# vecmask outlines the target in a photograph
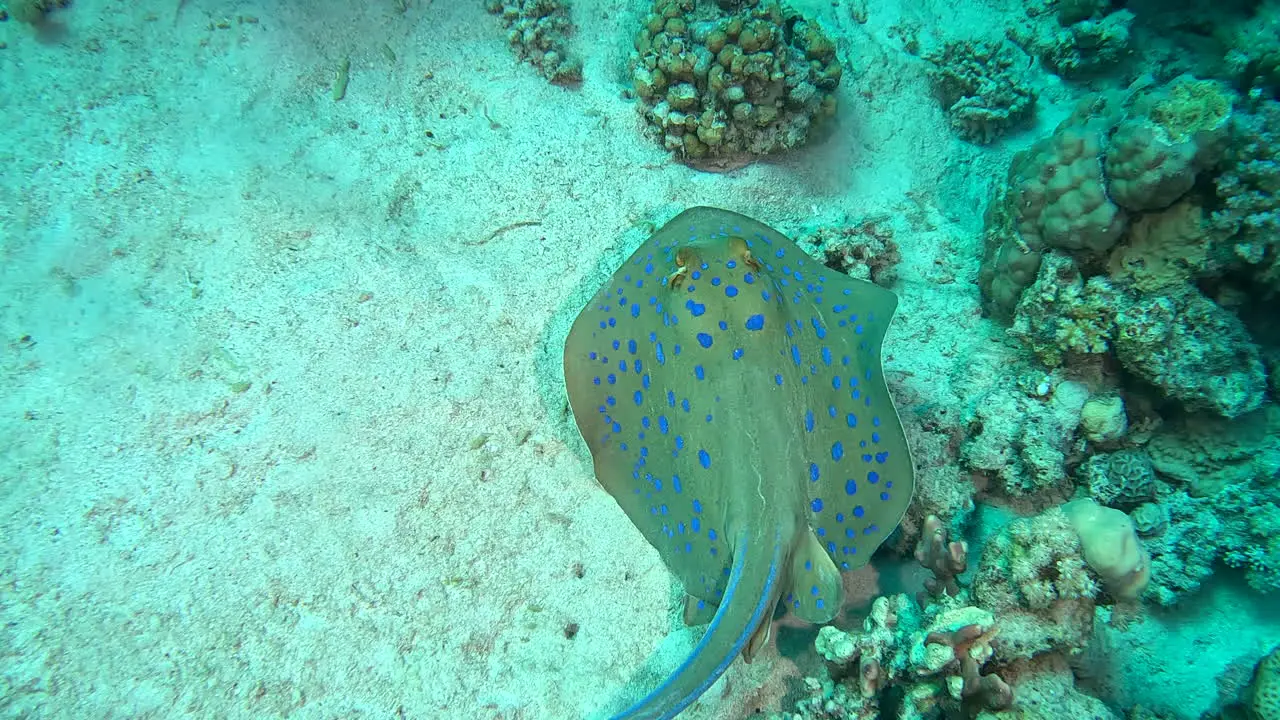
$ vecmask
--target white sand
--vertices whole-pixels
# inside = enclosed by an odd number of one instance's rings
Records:
[[[381,2],[258,3],[199,0],[137,3],[81,0],[56,16],[64,31],[41,38],[15,21],[0,25],[0,272],[0,532],[5,537],[0,574],[0,710],[10,717],[580,717],[605,707],[641,667],[664,673],[677,657],[648,657],[671,629],[671,577],[593,476],[567,416],[558,368],[564,331],[583,300],[647,232],[685,207],[706,203],[746,212],[787,232],[868,214],[893,213],[902,251],[902,310],[887,363],[921,394],[946,386],[958,360],[999,333],[977,317],[976,271],[985,188],[1034,130],[985,151],[954,140],[923,76],[923,62],[902,53],[887,31],[899,12],[876,5],[864,27],[831,2],[798,3],[841,32],[847,71],[839,128],[827,143],[728,175],[701,174],[675,163],[644,135],[633,103],[622,98],[628,44],[642,3],[580,0],[575,7],[588,79],[578,92],[551,86],[508,53],[498,21],[467,0],[414,0],[403,17]],[[726,716],[769,667],[735,665],[722,685],[690,717]],[[950,1],[909,2],[921,23],[996,27],[986,9],[959,16]],[[352,59],[347,98],[335,103],[328,88],[341,57]],[[684,632],[666,643],[678,655],[691,640]],[[755,705],[777,710],[776,694]]]

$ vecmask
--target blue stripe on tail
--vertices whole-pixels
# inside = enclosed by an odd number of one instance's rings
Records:
[[[722,627],[722,621],[740,600],[736,596],[740,592],[752,540],[745,528],[736,540],[734,559],[724,596],[707,631],[693,651],[665,681],[637,703],[613,718],[613,720],[669,720],[701,696],[730,666],[768,613],[773,611],[772,605],[776,598],[779,571],[784,561],[780,531],[775,529],[767,574],[762,585],[756,592],[755,605],[747,622],[740,627]],[[719,662],[695,685],[685,690],[680,689],[686,674],[710,647],[717,644],[723,631],[738,633],[731,645],[720,653]]]

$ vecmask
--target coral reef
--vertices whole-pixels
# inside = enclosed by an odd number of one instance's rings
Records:
[[[1235,417],[1258,408],[1265,400],[1268,380],[1259,350],[1243,324],[1234,314],[1212,302],[1191,284],[1169,287],[1159,294],[1134,292],[1099,275],[1085,282],[1071,258],[1054,253],[1043,256],[1038,278],[1021,294],[1009,334],[1022,339],[1041,361],[1052,368],[1064,364],[1072,355],[1099,354],[1111,351],[1128,371],[1160,390],[1164,396],[1179,401],[1189,410],[1209,410],[1225,417]]]
[[[978,278],[987,312],[1008,323],[1023,291],[1037,277],[1043,253],[1050,248],[1101,254],[1116,244],[1125,229],[1127,217],[1106,195],[1102,156],[1106,133],[1110,128],[1115,111],[1109,98],[1101,97],[1083,105],[1050,135],[1014,156],[1005,182],[998,187],[985,215],[984,257]]]
[[[1259,352],[1241,321],[1232,313],[1212,302],[1193,286],[1186,285],[1157,296],[1124,294],[1116,319],[1115,352],[1126,369],[1160,389],[1166,397],[1178,400],[1189,410],[1208,410],[1228,418],[1235,417],[1256,409],[1265,401],[1267,382]]]
[[[1280,720],[1280,647],[1277,647],[1265,656],[1258,664],[1252,681],[1248,690],[1248,704],[1250,712],[1256,720]]]
[[[1280,476],[1280,408],[1272,404],[1232,422],[1203,415],[1187,416],[1167,423],[1154,434],[1146,449],[1154,468],[1164,477],[1197,497],[1213,497],[1229,485],[1245,483]]]
[[[1260,102],[1251,112],[1237,113],[1233,120],[1230,143],[1221,172],[1215,178],[1216,191],[1222,207],[1212,214],[1212,227],[1229,236],[1219,253],[1225,257],[1224,263],[1246,270],[1259,285],[1273,294],[1280,291],[1280,101]]]
[[[1089,717],[1113,718],[1100,701],[1078,692],[1067,659],[1078,655],[1093,639],[1095,618],[1109,616],[1096,605],[1106,597],[1133,599],[1146,582],[1146,553],[1124,514],[1084,500],[1007,524],[986,542],[972,589],[959,583],[968,548],[963,542],[948,540],[941,518],[927,517],[916,559],[935,574],[916,605],[905,593],[876,598],[860,630],[846,631],[830,626],[820,629],[815,645],[825,662],[825,677],[804,679],[809,694],[792,712],[773,716],[777,720],[857,719],[916,720],[944,717],[986,717],[1057,718],[1065,705],[1078,709]]]
[[[1101,579],[1103,588],[1119,600],[1135,600],[1146,588],[1150,578],[1150,559],[1139,538],[1129,517],[1121,511],[1101,506],[1091,499],[1081,499],[1067,503],[1061,507],[1079,536],[1085,562]]]
[[[1052,247],[1070,251],[1086,250],[1096,252],[1108,250],[1119,238],[1125,227],[1125,216],[1107,196],[1101,156],[1103,138],[1100,127],[1072,123],[1015,157],[1011,173],[1018,197],[1018,231],[1030,247]]]
[[[1130,513],[1130,517],[1138,534],[1143,537],[1150,537],[1160,535],[1167,529],[1170,520],[1168,511],[1163,504],[1148,502],[1137,507]]]
[[[1196,201],[1184,198],[1165,210],[1145,213],[1132,223],[1127,237],[1108,256],[1107,271],[1110,277],[1140,292],[1157,293],[1165,289],[1183,286],[1210,271],[1214,231],[1208,223],[1205,212]]]
[[[1233,99],[1229,90],[1215,82],[1182,76],[1151,92],[1142,94],[1130,107],[1128,117],[1119,123],[1109,140],[1105,155],[1105,165],[1109,196],[1121,206],[1131,210],[1152,210],[1166,208],[1190,190],[1199,171],[1216,163],[1220,157],[1226,137]]]
[[[988,313],[1012,325],[1011,330],[1049,367],[1074,364],[1087,356],[1114,357],[1129,373],[1188,410],[1207,410],[1229,419],[1250,412],[1264,403],[1268,390],[1265,351],[1227,303],[1236,302],[1229,285],[1203,286],[1204,280],[1244,274],[1248,281],[1271,288],[1277,260],[1274,188],[1280,190],[1280,173],[1269,170],[1273,137],[1280,138],[1280,113],[1268,108],[1234,119],[1231,92],[1219,83],[1180,76],[1163,85],[1140,84],[1125,94],[1102,94],[1088,100],[1050,136],[1014,158],[1006,184],[998,189],[988,210],[980,283]],[[1192,193],[1197,179],[1213,172],[1217,197],[1202,197],[1208,183]],[[1216,288],[1212,298],[1201,287]]]
[[[882,717],[906,720],[938,713],[1004,709],[1012,703],[1012,690],[1000,676],[985,669],[993,654],[991,643],[1000,634],[992,614],[980,608],[952,602],[932,605],[922,612],[907,595],[877,597],[861,632],[847,633],[831,626],[821,628],[815,645],[828,666],[828,680],[809,678],[806,682],[812,696],[800,702],[791,718],[845,718],[863,720]],[[884,714],[882,690],[896,684],[907,688],[893,715]]]
[[[708,0],[656,0],[635,38],[631,66],[634,89],[646,119],[667,149],[690,161],[726,156],[759,156],[803,145],[810,137],[814,125],[834,115],[836,107],[835,91],[843,72],[832,41],[816,23],[775,0],[739,0],[731,3]]]
[[[1192,498],[1183,491],[1165,495],[1158,503],[1151,505],[1146,512],[1156,516],[1156,524],[1151,526],[1144,543],[1151,557],[1151,582],[1147,595],[1161,605],[1173,605],[1181,598],[1196,591],[1214,573],[1214,565],[1221,553],[1216,543],[1223,526],[1211,509],[1209,503]],[[1144,524],[1135,518],[1140,533]],[[1162,515],[1169,519],[1161,525]]]
[[[1152,484],[1155,500],[1136,506],[1130,515],[1151,556],[1151,586],[1147,596],[1167,606],[1199,588],[1218,562],[1241,569],[1248,584],[1263,593],[1280,589],[1280,489],[1273,478],[1280,477],[1280,407],[1270,405],[1234,420],[1192,414],[1172,421],[1155,431],[1144,449],[1158,477]],[[1124,501],[1111,503],[1125,507]]]
[[[1254,92],[1273,99],[1280,97],[1280,4],[1265,2],[1256,4],[1256,14],[1248,19],[1235,23],[1225,30],[1228,35],[1226,58],[1227,68],[1240,88],[1247,93]]]
[[[1067,516],[1057,507],[1033,518],[1015,520],[984,547],[973,589],[978,604],[994,613],[1000,620],[1001,633],[995,645],[996,656],[1004,661],[1025,658],[1041,653],[1083,647],[1092,633],[1095,605],[1100,589],[1083,556],[1080,538]]]
[[[976,396],[964,416],[969,435],[961,447],[961,460],[967,468],[999,481],[999,487],[1010,495],[1021,496],[1061,487],[1068,477],[1067,464],[1069,458],[1080,451],[1075,436],[1081,411],[1090,394],[1083,385],[1072,381],[1053,383],[1043,379],[1027,389],[1002,384],[994,386]]]
[[[1078,77],[1098,74],[1112,69],[1126,58],[1131,51],[1131,27],[1135,17],[1133,12],[1123,9],[1111,11],[1111,2],[1090,0],[1073,0],[1057,4],[1057,13],[1043,14],[1040,21],[1030,27],[1014,29],[1011,33],[1015,41],[1032,53],[1038,55],[1046,65],[1063,77]]]
[[[971,40],[945,42],[943,47],[922,56],[931,64],[928,73],[952,127],[964,139],[977,143],[989,143],[1030,115],[1034,110],[1037,93],[1026,77],[1027,58],[1020,50],[1010,44]]]
[[[1043,256],[1040,269],[1034,280],[1021,294],[1014,313],[1010,335],[1020,338],[1046,366],[1055,367],[1065,364],[1068,355],[1105,354],[1111,347],[1115,332],[1116,292],[1100,278],[1091,278],[1087,285],[1076,263],[1069,255],[1049,253]]]
[[[571,54],[567,47],[567,39],[573,28],[567,0],[488,0],[485,7],[490,13],[499,15],[508,31],[508,42],[519,57],[532,65],[551,82],[558,84],[575,84],[582,80],[582,62]]]

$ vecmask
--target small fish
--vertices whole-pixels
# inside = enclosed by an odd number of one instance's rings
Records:
[[[913,491],[913,468],[906,439],[883,376],[880,347],[898,300],[892,292],[826,268],[778,231],[742,215],[708,206],[685,211],[659,230],[630,257],[578,315],[566,341],[564,365],[568,395],[577,425],[592,455],[596,477],[685,586],[687,623],[711,622],[693,653],[659,686],[619,718],[671,718],[697,699],[741,653],[747,661],[768,641],[773,611],[779,601],[806,622],[828,623],[842,606],[841,572],[861,567],[901,520]]]

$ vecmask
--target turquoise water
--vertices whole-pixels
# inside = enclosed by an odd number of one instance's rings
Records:
[[[596,1],[150,2],[8,0],[0,33],[0,711],[5,717],[806,718],[1280,718],[1280,330],[1271,311],[1279,293],[1280,4],[1104,2]]]

